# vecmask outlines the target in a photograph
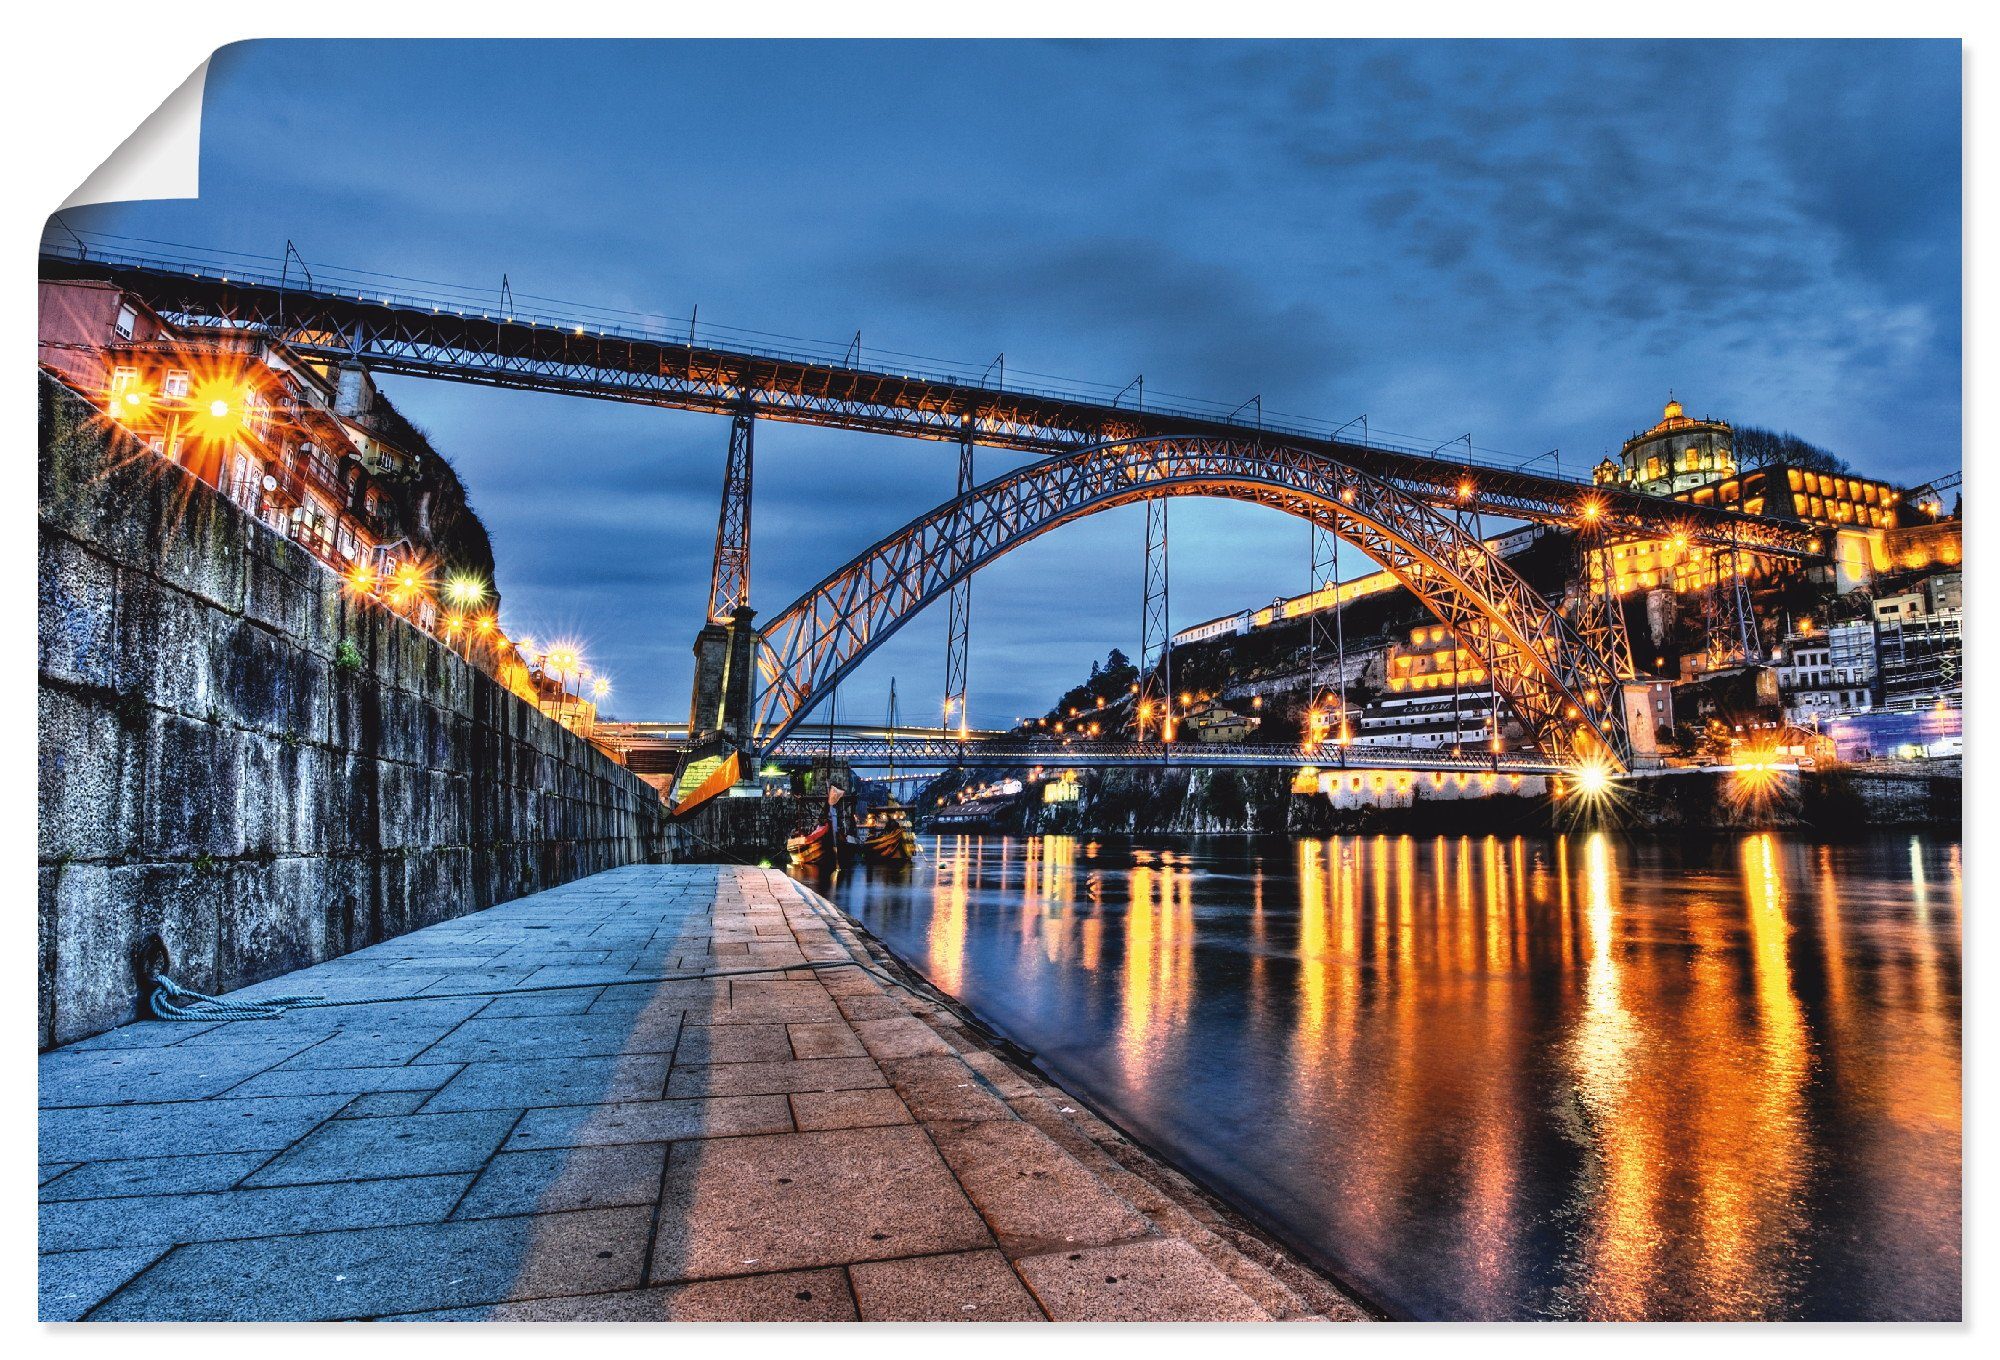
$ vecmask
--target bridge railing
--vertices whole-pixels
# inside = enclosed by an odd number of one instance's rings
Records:
[[[1000,740],[964,743],[940,740],[854,741],[789,738],[763,751],[761,760],[783,767],[806,765],[829,758],[855,765],[947,765],[1067,768],[1073,766],[1109,765],[1314,767],[1320,769],[1407,769],[1515,773],[1551,773],[1562,768],[1541,754],[1386,747],[1367,745],[1300,747],[1218,743],[1174,743],[1107,741]]]

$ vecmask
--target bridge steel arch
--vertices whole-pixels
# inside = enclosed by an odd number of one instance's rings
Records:
[[[1155,436],[1113,441],[1031,464],[983,483],[913,521],[852,559],[771,620],[761,633],[754,741],[760,753],[777,745],[853,669],[902,625],[964,577],[1028,541],[1074,520],[1132,503],[1170,496],[1201,496],[1261,504],[1330,528],[1392,573],[1487,666],[1499,692],[1546,755],[1567,763],[1595,757],[1622,768],[1629,761],[1617,662],[1589,641],[1485,544],[1421,498],[1323,454],[1290,446],[1229,438]]]

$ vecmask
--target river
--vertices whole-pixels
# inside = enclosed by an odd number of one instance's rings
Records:
[[[1420,1318],[1957,1318],[1960,1313],[1961,1137],[1960,1006],[1961,846],[1947,839],[1883,834],[1832,846],[1774,833],[1671,842],[1597,834],[1542,838],[1129,839],[1106,837],[927,837],[912,869],[860,868],[818,885],[939,986],[1036,1056],[1052,1075],[1133,1134],[1272,1227],[1391,1315]]]

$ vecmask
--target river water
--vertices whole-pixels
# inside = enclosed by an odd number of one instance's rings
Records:
[[[1960,1314],[1960,845],[1944,839],[1882,835],[1833,846],[1767,833],[1681,843],[1596,834],[1546,838],[1189,839],[929,837],[911,869],[859,868],[820,886],[938,985],[1027,1048],[1070,1090],[1287,1237],[1391,1315],[1427,1318],[1954,1318]]]

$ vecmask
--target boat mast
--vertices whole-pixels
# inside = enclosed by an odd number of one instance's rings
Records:
[[[829,713],[827,729],[826,763],[826,789],[827,811],[829,827],[832,821],[833,797],[833,781],[835,738],[835,727],[838,698],[837,684],[829,697]]]

